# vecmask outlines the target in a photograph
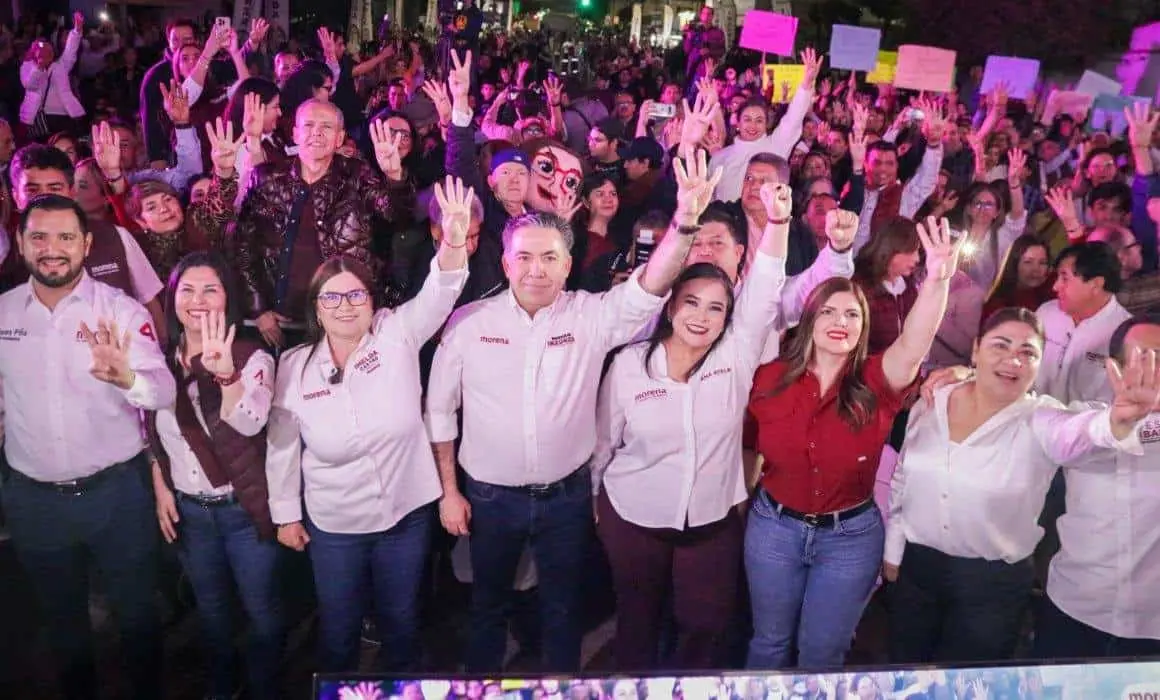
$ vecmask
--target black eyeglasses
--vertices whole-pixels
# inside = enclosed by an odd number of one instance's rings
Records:
[[[335,309],[339,307],[344,299],[352,306],[362,306],[368,303],[369,297],[369,291],[362,289],[357,289],[345,293],[333,292],[325,292],[318,295],[317,299],[322,308],[327,309]]]

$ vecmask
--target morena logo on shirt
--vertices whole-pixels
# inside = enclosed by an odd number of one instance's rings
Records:
[[[28,335],[27,331],[22,328],[12,328],[8,329],[0,329],[0,340],[15,341],[19,341]]]
[[[372,373],[380,367],[380,357],[377,350],[371,350],[369,353],[357,361],[354,366],[356,370],[368,374]]]
[[[575,338],[572,333],[569,332],[554,336],[548,340],[547,347],[557,347],[576,343]]]
[[[728,374],[732,372],[732,368],[729,367],[715,369],[700,376],[700,380],[703,381],[715,377]]]
[[[637,403],[653,400],[663,399],[667,397],[667,390],[663,388],[659,388],[657,389],[652,389],[637,393],[633,400]]]
[[[303,395],[303,400],[307,401],[323,397],[330,396],[332,392],[328,389],[324,389],[309,393]]]
[[[108,263],[94,266],[88,269],[89,275],[95,278],[117,273],[120,271],[120,265],[116,261]]]
[[[479,341],[485,344],[508,345],[511,343],[507,337],[484,336],[480,336]]]

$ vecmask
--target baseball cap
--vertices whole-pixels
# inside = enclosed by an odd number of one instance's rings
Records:
[[[515,148],[507,148],[492,155],[489,165],[489,173],[491,173],[501,166],[508,163],[517,163],[525,167],[530,169],[527,156],[523,151]]]
[[[658,168],[663,164],[664,152],[660,144],[650,137],[638,137],[619,149],[618,154],[622,160],[648,160],[651,168]]]

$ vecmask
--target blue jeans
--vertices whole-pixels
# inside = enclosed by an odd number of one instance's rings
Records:
[[[277,588],[278,544],[274,541],[261,541],[251,518],[239,504],[202,507],[178,492],[177,503],[180,517],[176,545],[180,561],[193,589],[205,648],[210,659],[209,696],[231,697],[237,686],[237,672],[234,645],[235,624],[231,600],[235,587],[249,621],[249,635],[247,647],[247,672],[250,696],[256,700],[275,700],[278,696],[278,672],[284,633],[282,613]]]
[[[15,551],[37,594],[65,697],[71,700],[96,700],[100,686],[96,673],[89,608],[89,564],[93,564],[101,577],[116,620],[127,675],[137,700],[155,700],[161,697],[162,635],[156,601],[159,541],[152,489],[146,484],[148,464],[141,455],[114,467],[97,483],[82,494],[59,493],[13,473],[0,491]]]
[[[469,674],[501,671],[506,645],[508,617],[519,558],[530,541],[539,579],[538,589],[545,671],[568,672],[579,671],[582,629],[580,589],[584,580],[584,564],[593,531],[590,473],[585,467],[540,493],[487,484],[467,477],[466,494],[472,508],[471,531],[471,556],[473,572],[471,630],[466,663]]]
[[[363,534],[327,533],[308,520],[307,525],[310,541],[308,549],[313,569],[319,608],[319,672],[349,672],[358,670],[361,626],[368,604],[372,601],[378,630],[382,637],[377,664],[379,672],[415,670],[420,657],[418,626],[419,594],[429,550],[433,513],[433,505],[426,505],[411,512],[389,530]]]
[[[876,582],[882,559],[885,533],[880,512],[874,507],[828,528],[813,527],[779,512],[762,488],[752,502],[745,539],[745,565],[750,591],[754,632],[749,648],[747,668],[771,670],[789,666],[796,646],[798,667],[813,669],[841,667],[866,603]]]

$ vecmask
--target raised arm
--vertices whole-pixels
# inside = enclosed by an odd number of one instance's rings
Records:
[[[932,344],[945,312],[951,279],[956,271],[961,242],[953,239],[948,220],[944,218],[937,222],[930,216],[925,226],[920,223],[916,225],[926,256],[926,275],[915,303],[906,317],[900,337],[885,351],[882,367],[886,379],[893,390],[901,391],[913,382]]]
[[[825,232],[830,244],[820,252],[813,264],[803,272],[790,278],[786,283],[781,295],[781,307],[778,320],[780,330],[798,324],[805,305],[805,300],[814,289],[831,277],[851,278],[854,270],[853,257],[853,244],[859,225],[859,217],[852,212],[839,209],[826,213]]]

